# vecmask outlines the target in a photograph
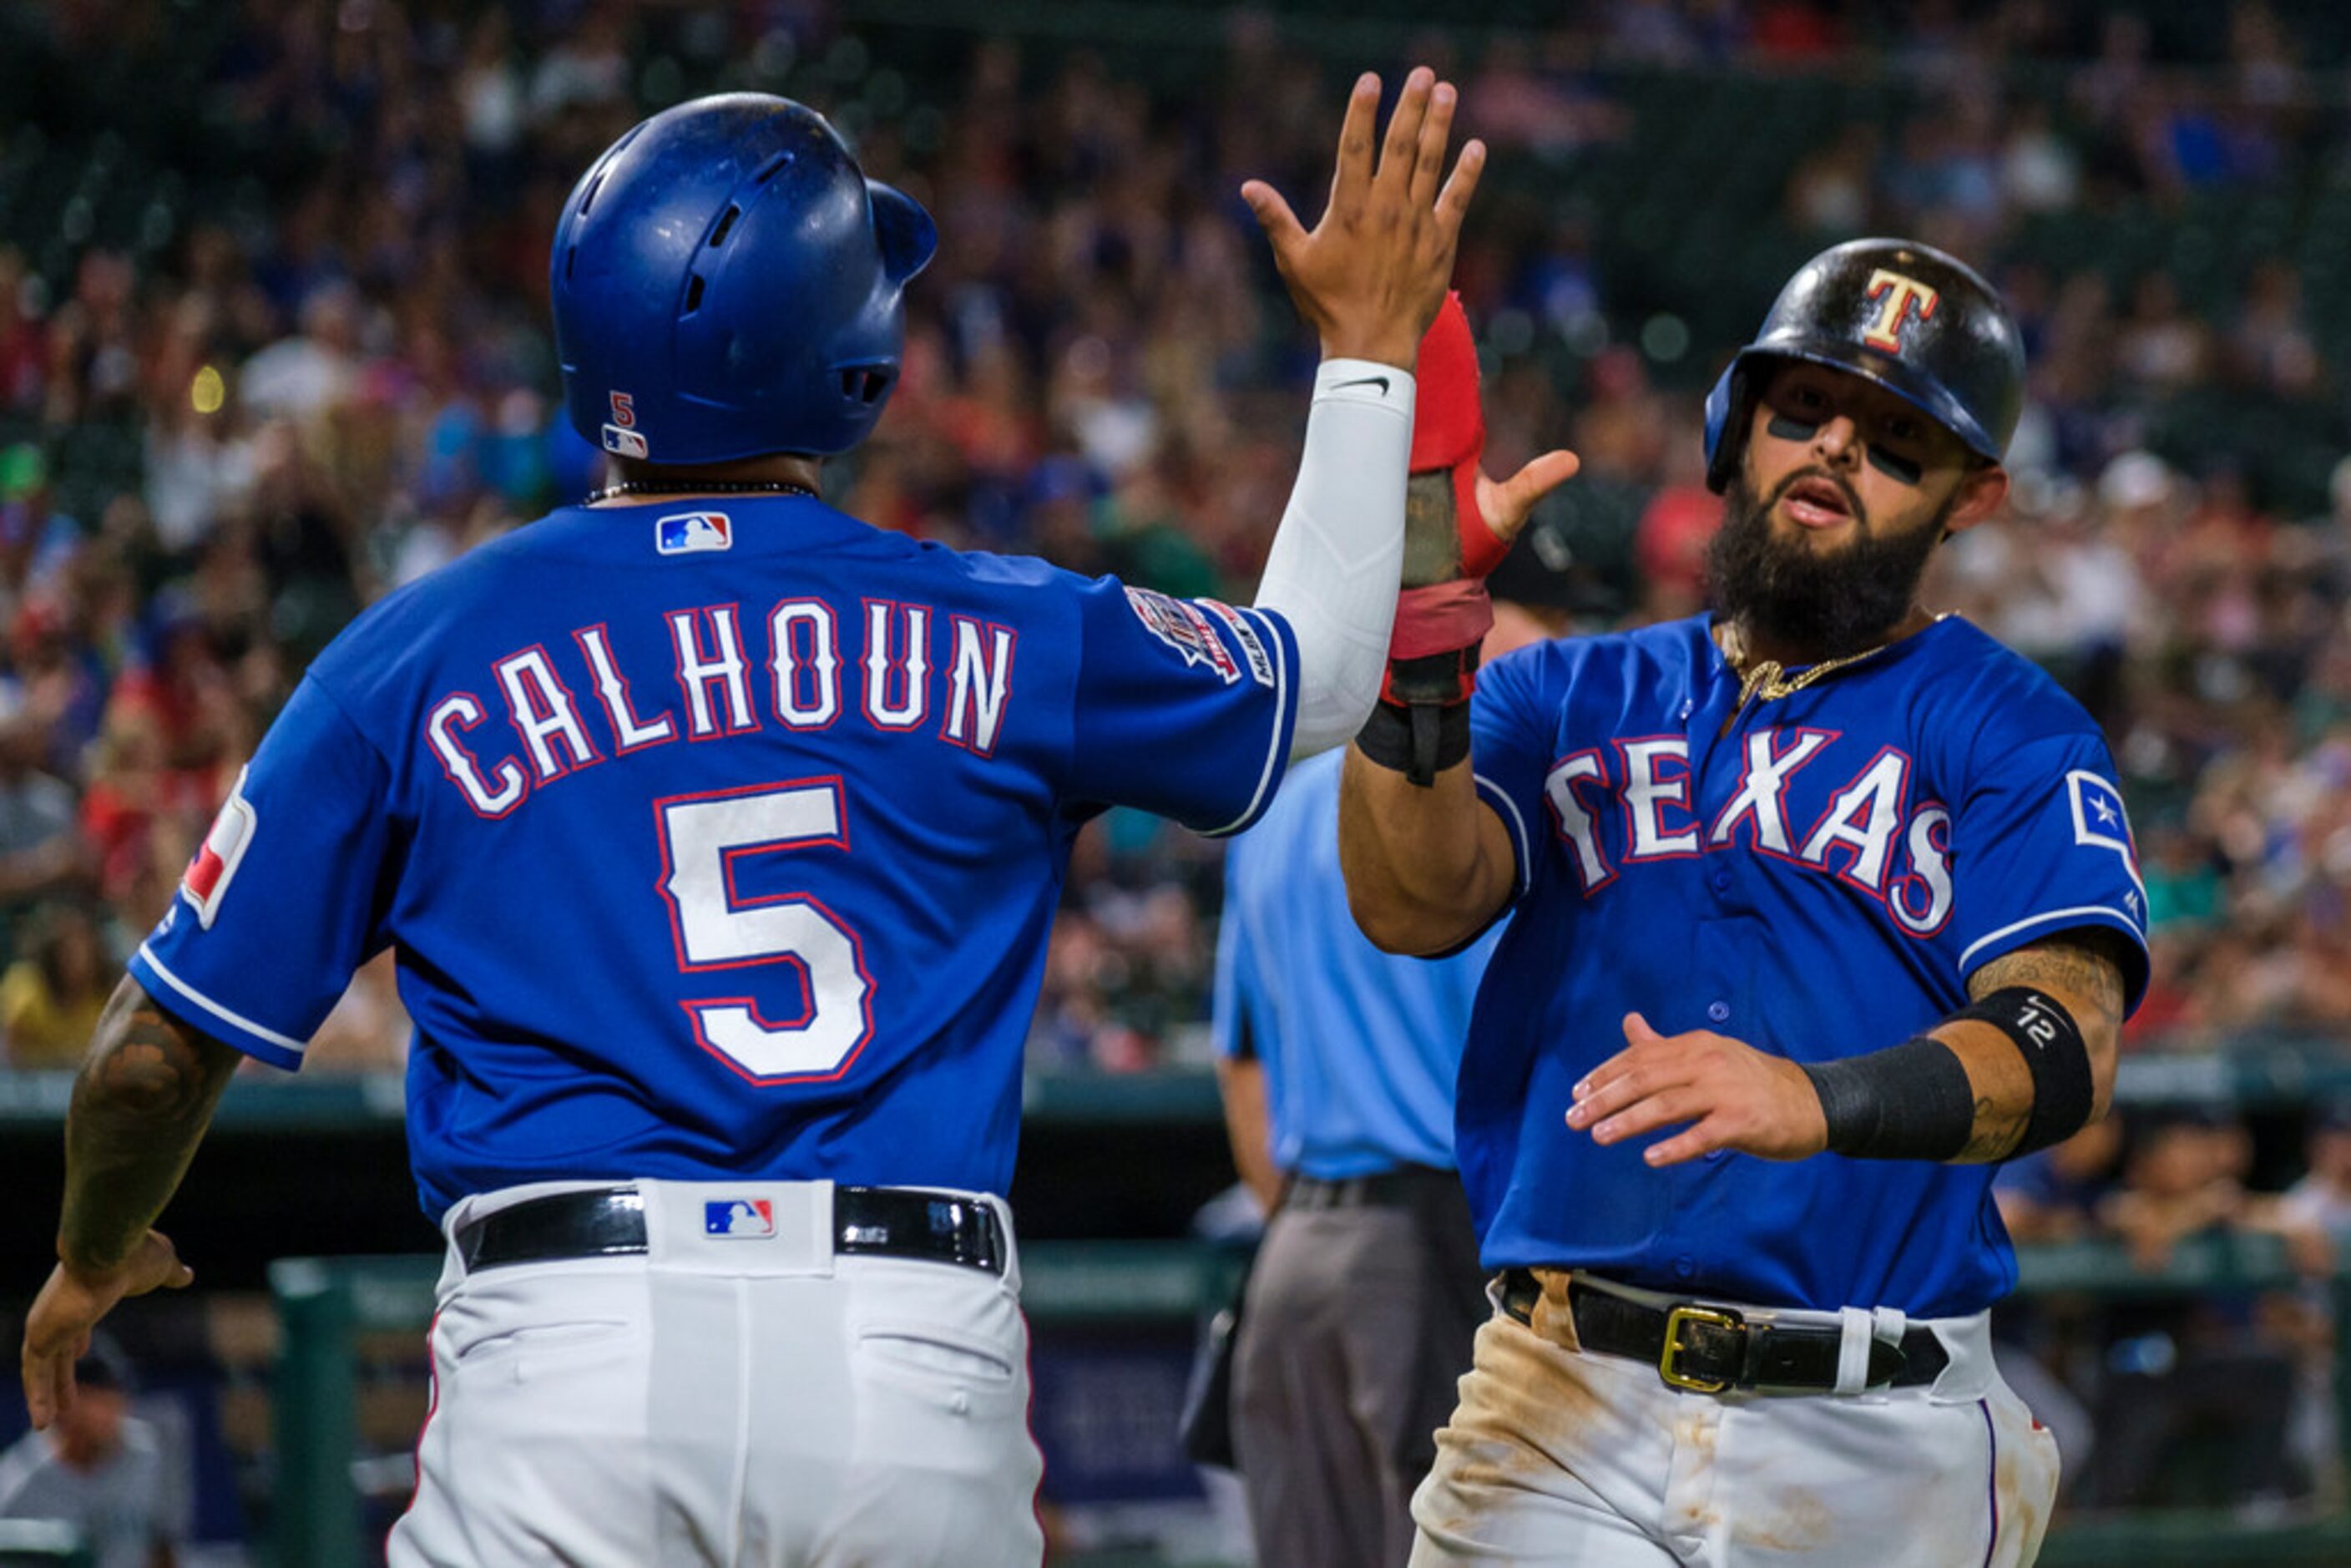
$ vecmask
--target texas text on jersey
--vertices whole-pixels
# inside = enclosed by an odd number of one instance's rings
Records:
[[[1509,828],[1519,871],[1518,910],[1480,997],[1460,1086],[1461,1159],[1490,1265],[1520,1264],[1568,1253],[1613,1277],[1661,1289],[1690,1289],[1694,1258],[1708,1258],[1707,1288],[1721,1295],[1823,1308],[1879,1301],[1921,1316],[1975,1312],[2013,1286],[2015,1260],[1988,1197],[1992,1166],[1824,1158],[1782,1163],[1730,1154],[1624,1179],[1611,1203],[1560,1204],[1555,1197],[1641,1167],[1637,1145],[1602,1145],[1560,1122],[1576,1077],[1618,1048],[1617,1019],[1641,1009],[1661,1031],[1719,1029],[1802,1062],[1847,1054],[1854,1040],[1901,1039],[1968,1001],[1967,976],[2006,952],[2064,929],[2107,927],[2137,956],[2126,979],[2131,1007],[2145,985],[2145,896],[2111,759],[2088,716],[2043,674],[1959,618],[1947,618],[1792,695],[1741,706],[1739,681],[1698,617],[1612,638],[1548,643],[1498,662],[1480,685],[1475,716],[1478,791]],[[1655,933],[1655,941],[1587,939],[1596,922]]]

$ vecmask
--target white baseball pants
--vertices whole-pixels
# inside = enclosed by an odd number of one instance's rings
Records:
[[[2059,1466],[2055,1442],[1994,1369],[1986,1315],[1932,1322],[1951,1362],[1933,1385],[1848,1395],[1704,1395],[1667,1386],[1654,1365],[1575,1348],[1562,1292],[1547,1288],[1532,1328],[1499,1311],[1481,1328],[1452,1422],[1439,1432],[1437,1463],[1414,1498],[1414,1568],[1465,1563],[1547,1564],[1563,1568],[2010,1568],[2034,1561],[2056,1495]]]
[[[468,1273],[452,1249],[431,1333],[434,1399],[419,1443],[417,1495],[389,1542],[390,1568],[852,1568],[1039,1564],[1044,1543],[1033,1505],[1042,1461],[1027,1428],[1028,1350],[1015,1260],[1003,1277],[958,1264],[834,1252],[830,1184],[699,1184],[644,1181],[647,1255],[511,1265]],[[769,1198],[773,1236],[705,1235],[706,1198]],[[541,1184],[466,1199],[447,1216],[446,1231],[513,1201],[597,1184]]]

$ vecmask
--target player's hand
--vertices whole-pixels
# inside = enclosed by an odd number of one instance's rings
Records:
[[[1325,358],[1355,358],[1411,369],[1419,340],[1437,312],[1453,267],[1460,225],[1485,162],[1485,147],[1474,139],[1464,146],[1448,177],[1444,162],[1458,94],[1424,66],[1408,74],[1383,141],[1374,134],[1381,86],[1378,76],[1367,72],[1354,84],[1343,125],[1330,202],[1313,231],[1306,231],[1284,197],[1263,181],[1249,180],[1240,192],[1272,244],[1278,267],[1301,316],[1319,331]]]
[[[81,1270],[60,1262],[43,1287],[27,1317],[21,1358],[23,1384],[32,1426],[43,1430],[73,1405],[77,1391],[73,1370],[76,1361],[88,1351],[93,1328],[120,1301],[161,1288],[183,1289],[194,1277],[167,1238],[151,1228],[121,1265],[108,1270]]]
[[[1477,494],[1482,520],[1506,551],[1524,528],[1537,504],[1551,492],[1580,472],[1580,457],[1573,452],[1560,448],[1536,456],[1506,480],[1496,481],[1480,470],[1477,477]]]
[[[1610,1145],[1670,1125],[1691,1124],[1646,1149],[1644,1158],[1653,1167],[1677,1164],[1721,1148],[1778,1160],[1795,1160],[1820,1153],[1826,1147],[1826,1120],[1812,1082],[1795,1063],[1706,1030],[1662,1037],[1636,1012],[1623,1020],[1628,1047],[1603,1063],[1575,1086],[1566,1121],[1573,1129],[1590,1130],[1596,1143]]]

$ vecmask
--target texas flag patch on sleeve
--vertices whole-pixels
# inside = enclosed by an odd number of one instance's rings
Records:
[[[258,828],[256,812],[243,794],[247,773],[241,769],[233,790],[218,812],[200,849],[184,873],[179,893],[195,910],[202,927],[211,929],[222,901]]]

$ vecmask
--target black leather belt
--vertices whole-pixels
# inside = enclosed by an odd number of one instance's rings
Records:
[[[1283,1207],[1302,1211],[1336,1208],[1410,1207],[1447,1187],[1458,1189],[1459,1176],[1456,1171],[1410,1164],[1390,1170],[1342,1179],[1321,1179],[1301,1175],[1292,1177],[1283,1197]]]
[[[1835,1388],[1844,1337],[1838,1328],[1749,1321],[1735,1309],[1692,1301],[1655,1307],[1576,1280],[1570,1283],[1569,1304],[1579,1345],[1586,1350],[1638,1360],[1656,1367],[1668,1385],[1702,1393],[1744,1390],[1830,1392]],[[1949,1364],[1949,1353],[1931,1329],[1921,1325],[1907,1327],[1897,1344],[1872,1339],[1865,1381],[1868,1387],[1908,1387],[1932,1384]],[[1541,1282],[1530,1270],[1504,1270],[1500,1295],[1504,1312],[1531,1328],[1533,1308],[1543,1293]]]
[[[832,1226],[837,1254],[890,1256],[958,1264],[1001,1275],[1008,1254],[1004,1233],[994,1207],[965,1195],[913,1188],[835,1186]],[[633,1186],[551,1195],[521,1201],[469,1222],[457,1230],[454,1242],[468,1271],[527,1263],[643,1254],[649,1249],[642,1195]]]

